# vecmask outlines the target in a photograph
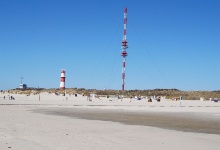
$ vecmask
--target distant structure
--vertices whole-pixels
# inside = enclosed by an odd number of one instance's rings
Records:
[[[128,48],[127,41],[126,33],[127,23],[127,8],[124,8],[124,33],[122,43],[122,49],[121,56],[123,57],[122,72],[122,91],[124,91],[125,87],[125,74],[126,62],[126,58],[127,54],[126,49]]]
[[[61,70],[60,83],[60,89],[63,90],[65,89],[65,77],[66,79],[65,74],[65,70]]]
[[[23,77],[21,77],[21,82],[19,88],[22,89],[27,89],[27,85],[22,83]]]
[[[23,89],[27,89],[27,85],[25,84],[20,84],[20,87],[18,88]]]

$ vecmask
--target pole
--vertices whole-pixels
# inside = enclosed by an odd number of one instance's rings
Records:
[[[124,31],[122,43],[122,49],[121,56],[123,57],[122,70],[122,91],[124,91],[125,87],[125,74],[126,62],[126,58],[127,54],[126,49],[128,48],[127,41],[127,33],[126,35],[127,31],[127,8],[124,8]]]

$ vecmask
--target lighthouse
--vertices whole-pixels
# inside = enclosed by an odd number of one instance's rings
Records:
[[[65,75],[66,71],[65,70],[61,70],[60,83],[60,89],[63,90],[65,89],[65,77],[66,79]]]

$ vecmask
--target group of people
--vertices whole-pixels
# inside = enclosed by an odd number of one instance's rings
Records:
[[[9,100],[14,100],[16,99],[12,96],[9,96]],[[6,98],[4,95],[4,100]]]
[[[101,100],[103,100],[97,95],[90,94],[92,95],[88,94],[87,97],[87,101],[92,101],[93,98]]]

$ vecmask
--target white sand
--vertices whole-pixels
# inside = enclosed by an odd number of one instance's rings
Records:
[[[56,150],[78,149],[76,150],[91,149],[99,150],[108,149],[147,149],[184,150],[188,149],[197,150],[202,150],[219,149],[220,145],[220,135],[216,134],[211,134],[184,132],[176,131],[144,126],[132,125],[126,125],[118,123],[106,121],[102,121],[79,119],[53,115],[47,115],[38,113],[34,113],[30,110],[51,107],[85,108],[88,109],[92,108],[101,109],[111,109],[135,111],[164,112],[192,112],[200,114],[208,114],[203,117],[211,116],[215,119],[220,119],[220,103],[216,103],[207,101],[182,101],[181,106],[179,101],[175,101],[165,100],[159,103],[157,102],[149,103],[145,100],[138,101],[134,99],[130,102],[130,99],[108,101],[111,99],[101,98],[102,100],[95,99],[91,102],[87,101],[87,97],[82,97],[80,94],[78,97],[70,96],[57,96],[45,93],[40,95],[40,102],[39,99],[39,95],[33,95],[29,96],[21,95],[12,95],[16,100],[9,100],[7,94],[0,94],[0,150],[8,149],[25,150],[45,150]],[[7,97],[4,101],[3,96]]]

